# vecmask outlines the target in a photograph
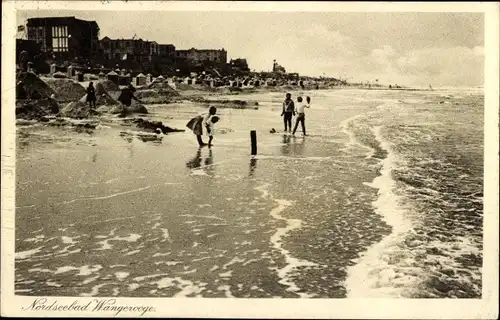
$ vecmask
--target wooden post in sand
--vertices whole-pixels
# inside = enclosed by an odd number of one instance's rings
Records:
[[[255,129],[250,131],[251,141],[251,155],[254,156],[257,154],[257,138]]]

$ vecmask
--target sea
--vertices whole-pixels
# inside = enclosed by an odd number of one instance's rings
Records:
[[[284,132],[281,115],[282,92],[207,97],[215,99],[239,99],[257,101],[258,109],[219,108],[220,121],[216,125],[213,147],[198,148],[194,134],[188,131],[162,135],[134,131],[128,119],[104,118],[95,129],[17,121],[16,134],[15,294],[30,296],[273,298],[480,298],[482,289],[483,229],[483,169],[484,96],[482,88],[438,88],[432,91],[342,89],[292,92],[293,96],[311,96],[311,108],[306,110],[306,137],[299,128],[295,136]],[[184,103],[149,106],[150,114],[143,116],[183,130],[189,118],[207,110],[206,106]],[[250,130],[257,131],[257,156],[251,156]]]

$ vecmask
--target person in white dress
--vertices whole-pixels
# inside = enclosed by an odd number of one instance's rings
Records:
[[[212,106],[209,110],[209,114],[201,114],[193,118],[188,122],[186,126],[193,131],[194,134],[196,135],[199,146],[204,146],[207,144],[203,142],[202,137],[204,131],[208,136],[208,126],[210,125],[210,121],[211,117],[215,115],[217,109],[216,108]]]

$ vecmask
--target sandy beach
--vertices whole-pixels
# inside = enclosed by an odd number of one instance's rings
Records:
[[[480,88],[429,91],[373,90],[352,89],[292,91],[293,96],[310,95],[313,100],[306,121],[309,136],[303,137],[300,131],[294,137],[282,133],[281,104],[284,92],[261,92],[230,94],[202,92],[179,92],[182,98],[167,104],[146,104],[147,114],[130,114],[124,117],[108,114],[78,120],[65,118],[66,125],[53,125],[59,120],[49,117],[47,122],[18,120],[16,136],[16,295],[64,296],[298,298],[390,297],[425,298],[476,298],[481,296],[482,232],[482,210],[483,94]],[[134,129],[133,119],[160,121],[169,127],[183,129],[190,118],[206,110],[210,100],[232,100],[248,101],[248,108],[220,107],[213,147],[199,148],[191,131],[157,134]],[[258,155],[250,157],[250,130],[257,130]]]

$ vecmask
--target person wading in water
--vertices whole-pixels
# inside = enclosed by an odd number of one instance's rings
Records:
[[[210,130],[210,123],[211,119],[216,113],[217,109],[212,106],[209,110],[209,114],[202,114],[195,117],[190,120],[186,125],[190,129],[191,129],[196,136],[197,137],[197,141],[200,147],[208,144],[203,142],[202,137],[204,130],[209,136]],[[211,138],[210,141],[211,143]]]
[[[285,99],[283,103],[283,107],[282,111],[281,116],[284,116],[284,131],[287,132],[287,130],[291,132],[292,130],[292,118],[295,114],[295,108],[293,100],[291,98],[291,94],[287,93]]]
[[[118,99],[122,104],[128,107],[130,107],[133,99],[140,103],[140,101],[139,99],[135,97],[134,93],[135,91],[135,89],[131,84],[126,87],[127,88],[122,89],[121,93]]]
[[[310,108],[310,97],[307,97],[307,104],[302,103],[303,100],[302,97],[298,97],[297,100],[299,104],[298,111],[298,116],[296,120],[295,126],[292,134],[294,135],[298,127],[299,122],[300,122],[302,127],[303,135],[306,136],[305,119],[305,108]]]

